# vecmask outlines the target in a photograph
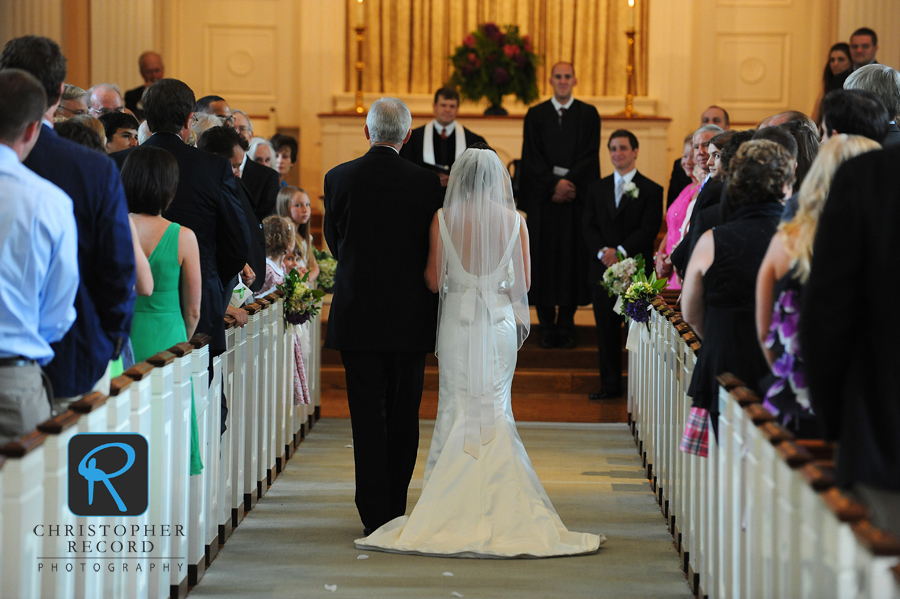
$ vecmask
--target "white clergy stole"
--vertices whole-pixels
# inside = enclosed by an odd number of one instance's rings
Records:
[[[424,128],[423,147],[423,162],[427,164],[436,165],[434,151],[434,137],[435,133],[434,120]],[[465,134],[465,130],[458,120],[455,124],[455,141],[454,160],[458,158],[466,149]],[[441,166],[449,166],[447,165],[438,165]]]

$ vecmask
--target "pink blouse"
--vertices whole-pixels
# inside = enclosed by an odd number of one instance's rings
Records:
[[[680,193],[668,209],[666,216],[666,220],[668,232],[665,252],[668,256],[677,245],[681,238],[681,229],[685,219],[689,205],[700,184],[692,182]],[[669,278],[668,288],[679,289],[680,285],[674,272]]]

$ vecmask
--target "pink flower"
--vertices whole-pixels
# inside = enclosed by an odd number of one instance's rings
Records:
[[[504,52],[508,58],[513,58],[520,54],[520,48],[516,45],[508,44],[503,47]]]
[[[477,57],[475,53],[469,53],[467,59],[468,57],[469,62],[474,63],[477,61]]]
[[[472,34],[469,34],[464,37],[463,42],[464,45],[469,48],[473,48],[477,42]]]

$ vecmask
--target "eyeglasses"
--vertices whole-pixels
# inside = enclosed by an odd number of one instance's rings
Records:
[[[58,108],[59,110],[63,110],[70,113],[74,116],[84,115],[88,114],[88,111],[82,110],[73,110],[59,104]]]
[[[234,126],[235,121],[233,116],[231,116],[217,115],[220,120],[222,121],[223,125]]]
[[[103,115],[110,114],[115,112],[124,113],[125,108],[121,106],[117,108],[110,108],[104,107],[97,109],[91,108],[89,112],[98,117]]]

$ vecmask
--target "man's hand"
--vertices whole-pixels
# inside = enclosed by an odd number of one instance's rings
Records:
[[[243,284],[248,287],[254,283],[256,276],[250,265],[246,263],[240,274]]]
[[[438,173],[438,175],[440,179],[440,183],[442,187],[446,188],[448,184],[449,179],[449,175],[447,174],[442,173]]]
[[[243,328],[247,324],[248,320],[248,313],[244,310],[240,308],[236,308],[229,305],[226,309],[225,314],[234,318],[238,327]]]
[[[616,248],[607,248],[602,254],[600,260],[607,268],[620,261],[616,255]]]
[[[576,193],[576,187],[572,182],[566,179],[559,179],[555,188],[553,197],[551,198],[554,203],[562,203],[574,200]]]

